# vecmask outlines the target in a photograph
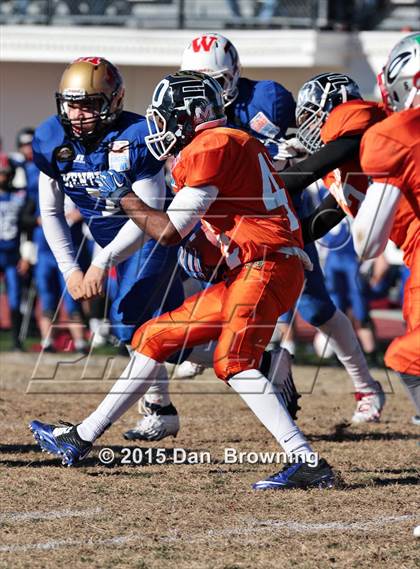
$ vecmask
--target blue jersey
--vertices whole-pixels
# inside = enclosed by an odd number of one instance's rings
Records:
[[[272,156],[277,155],[277,146],[274,141],[283,138],[288,128],[294,125],[295,119],[295,102],[292,94],[284,87],[274,81],[255,81],[245,78],[240,78],[237,85],[238,89],[238,96],[226,109],[229,127],[243,129],[263,142]]]
[[[98,197],[98,186],[97,179],[101,172],[111,169],[125,172],[132,183],[136,181],[154,176],[162,168],[163,163],[155,159],[148,151],[144,139],[148,132],[147,125],[144,117],[133,113],[124,111],[94,149],[86,148],[81,141],[72,139],[67,134],[56,115],[49,118],[36,129],[33,141],[34,161],[37,167],[48,176],[56,180],[63,191],[71,198],[83,215],[96,242],[103,247],[113,240],[127,219],[121,210],[108,201]]]
[[[26,200],[26,192],[22,190],[15,191],[0,191],[0,252],[13,254],[13,258],[19,259],[20,231],[20,216]]]
[[[330,231],[319,240],[321,245],[329,250],[327,255],[338,254],[342,259],[344,254],[357,259],[357,255],[354,248],[350,223],[346,217]]]

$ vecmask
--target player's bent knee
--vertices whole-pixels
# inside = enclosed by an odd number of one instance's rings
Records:
[[[154,327],[145,323],[137,329],[133,336],[131,343],[131,346],[134,351],[141,353],[159,362],[164,362],[172,353],[176,352],[178,348],[172,345],[166,344],[162,341],[162,334],[160,329],[154,329]]]
[[[216,376],[223,381],[226,382],[233,376],[241,372],[253,369],[258,369],[261,361],[262,353],[246,355],[242,353],[240,354],[231,354],[226,357],[214,360],[213,365],[214,371]]]

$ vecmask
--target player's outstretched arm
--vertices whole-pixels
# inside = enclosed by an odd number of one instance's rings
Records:
[[[101,176],[100,185],[100,196],[118,205],[141,230],[150,237],[167,246],[176,244],[186,237],[205,213],[218,195],[218,189],[214,186],[190,187],[186,186],[180,189],[166,212],[161,211],[148,205],[145,201],[134,193],[130,181],[124,174],[110,170]]]
[[[178,232],[176,228],[171,221],[167,213],[153,208],[149,206],[141,199],[134,194],[134,192],[130,192],[121,199],[121,207],[131,220],[145,233],[150,237],[158,241],[163,245],[167,246],[177,244],[182,240],[182,236]]]
[[[361,141],[361,135],[344,136],[328,143],[315,153],[295,165],[280,172],[279,174],[290,194],[298,194],[304,190],[309,185],[327,174],[347,161],[358,155]]]
[[[333,195],[329,194],[326,198],[324,198],[318,207],[308,216],[301,220],[302,230],[302,234],[305,244],[315,241],[322,238],[326,234],[346,217],[346,213],[341,208],[335,199]]]
[[[197,223],[204,215],[218,195],[218,189],[214,186],[189,187],[185,186],[177,193],[166,212],[161,212],[149,207],[141,200],[129,194],[122,199],[121,204],[127,215],[149,235],[153,238],[160,241],[163,245],[175,245],[190,233]]]

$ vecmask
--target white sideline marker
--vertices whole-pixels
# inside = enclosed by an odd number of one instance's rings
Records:
[[[249,536],[266,532],[272,534],[279,529],[284,529],[298,533],[317,533],[325,531],[331,532],[332,531],[349,532],[356,531],[374,531],[386,525],[399,523],[418,519],[418,514],[408,514],[399,516],[386,516],[370,520],[350,522],[340,521],[320,523],[301,522],[276,520],[251,520],[249,524],[245,527],[241,526],[229,528],[212,529],[200,534],[191,534],[181,535],[177,534],[175,529],[174,535],[163,538],[163,541],[174,542],[182,541],[197,542],[205,541],[211,539],[216,540],[222,538],[239,536]]]
[[[91,546],[93,547],[110,545],[115,546],[122,545],[133,539],[134,535],[128,536],[116,536],[112,538],[97,540],[56,540],[43,543],[39,543],[20,545],[21,544],[0,546],[0,552],[7,553],[22,553],[33,550],[52,550],[65,547],[86,546]]]

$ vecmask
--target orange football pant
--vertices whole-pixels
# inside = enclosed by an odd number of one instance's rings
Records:
[[[226,381],[232,376],[242,371],[259,367],[262,354],[270,340],[278,317],[294,305],[303,287],[304,275],[301,262],[297,257],[277,253],[267,260],[248,263],[230,272],[227,280],[216,284],[189,298],[178,308],[149,321],[141,326],[134,334],[132,344],[133,349],[158,361],[163,362],[172,354],[181,349],[207,343],[212,340],[218,340],[214,355],[214,369],[217,376]]]
[[[410,275],[405,285],[403,305],[403,315],[407,325],[407,330],[404,335],[393,340],[386,351],[385,358],[385,362],[387,366],[399,372],[411,375],[420,376],[420,234],[417,240],[419,244],[416,248],[411,258],[410,269]]]

